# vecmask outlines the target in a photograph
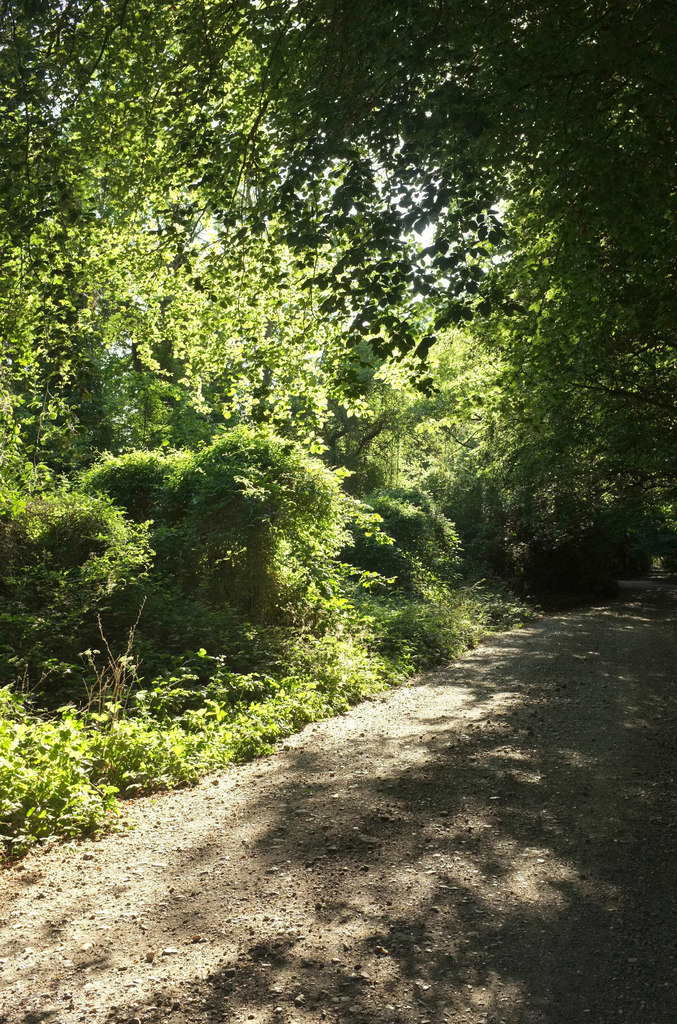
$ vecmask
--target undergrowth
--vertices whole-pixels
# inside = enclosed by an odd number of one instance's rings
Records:
[[[477,587],[453,591],[440,588],[436,594],[414,600],[375,599],[367,595],[344,609],[342,624],[321,638],[288,632],[278,651],[278,669],[273,673],[234,673],[223,658],[200,650],[153,679],[144,681],[132,653],[134,630],[117,656],[102,639],[103,662],[98,651],[88,651],[89,681],[83,705],[68,704],[48,712],[35,697],[7,686],[0,690],[0,837],[9,856],[18,856],[38,841],[92,834],[114,823],[122,798],[194,782],[206,772],[271,752],[276,743],[311,722],[345,712],[350,706],[408,678],[414,671],[445,662],[477,643],[488,630],[515,625],[528,614],[525,608]]]
[[[269,429],[238,426],[197,451],[137,452],[102,459],[76,481],[56,483],[15,503],[0,500],[0,840],[11,857],[48,838],[90,834],[111,824],[124,797],[192,782],[206,772],[272,751],[276,743],[307,723],[334,715],[423,669],[447,662],[477,643],[488,630],[513,625],[526,614],[507,594],[461,583],[462,553],[454,527],[430,495],[415,489],[374,492],[367,504],[344,493],[342,471],[330,469]]]

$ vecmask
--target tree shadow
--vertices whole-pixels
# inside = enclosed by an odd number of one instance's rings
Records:
[[[182,906],[173,906],[173,922],[213,931],[222,956],[218,967],[179,986],[156,990],[140,1009],[131,1001],[109,1018],[122,1021],[140,1012],[148,1023],[212,1020],[270,1022],[330,1021],[339,1024],[452,1021],[522,1024],[625,1020],[638,1024],[671,1024],[677,1017],[674,966],[677,925],[675,860],[674,722],[676,718],[674,640],[660,606],[644,602],[541,621],[525,631],[505,635],[442,672],[420,678],[412,695],[400,690],[385,707],[398,717],[389,726],[380,707],[362,709],[350,734],[320,744],[301,740],[279,760],[279,773],[261,793],[251,792],[246,809],[257,829],[245,848],[263,872],[242,899],[222,876],[207,884],[223,886],[224,913],[210,922],[200,869],[214,867],[225,846],[190,848],[168,871],[182,891]],[[226,807],[214,827],[228,828]],[[223,842],[241,843],[236,830]]]

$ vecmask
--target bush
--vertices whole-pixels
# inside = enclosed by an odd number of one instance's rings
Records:
[[[367,694],[382,689],[393,676],[382,659],[370,655],[358,642],[334,639],[307,640],[297,647],[285,675],[275,678],[258,674],[239,675],[230,671],[220,660],[201,654],[212,675],[202,686],[197,674],[187,671],[155,680],[141,690],[132,672],[128,691],[102,689],[90,708],[63,707],[48,716],[37,712],[25,697],[0,688],[0,841],[15,855],[44,839],[92,833],[116,813],[118,797],[188,783],[212,769],[272,751],[275,742],[311,722],[343,711]]]
[[[129,614],[130,593],[136,595],[136,587],[144,578],[151,562],[147,525],[131,523],[107,498],[64,489],[19,503],[13,513],[0,516],[0,616],[2,665],[0,678],[12,679],[24,675],[29,685],[50,674],[55,681],[66,674],[75,678],[81,669],[76,657],[97,637],[97,615],[117,607]]]
[[[165,523],[173,521],[179,512],[172,502],[177,493],[176,481],[186,460],[186,454],[181,452],[134,451],[122,456],[107,455],[82,475],[81,482],[86,491],[97,493],[105,493],[137,523],[152,520]]]
[[[447,592],[436,600],[412,600],[404,602],[385,601],[374,605],[372,609],[373,630],[377,649],[383,656],[400,664],[405,671],[417,671],[450,662],[463,651],[476,645],[486,632],[487,619],[480,601],[472,599],[472,595],[465,591]]]
[[[1,596],[35,607],[53,606],[55,600],[65,609],[77,613],[101,604],[114,592],[140,579],[145,573],[150,561],[146,523],[132,524],[107,498],[65,490],[28,500],[11,516],[7,513],[0,517]]]
[[[178,579],[184,589],[216,606],[228,604],[252,620],[269,621],[287,617],[302,623],[337,587],[331,563],[345,539],[344,522],[347,510],[338,475],[304,453],[300,447],[263,428],[237,427],[197,453],[175,452],[168,455],[137,453],[107,458],[84,475],[82,484],[89,490],[104,490],[138,522],[150,514],[153,520],[152,541],[158,555],[157,572]]]
[[[391,489],[376,491],[363,500],[382,518],[382,532],[395,542],[388,546],[377,535],[354,531],[352,548],[345,552],[346,559],[359,568],[394,579],[397,587],[410,592],[426,577],[446,583],[458,581],[461,558],[460,540],[453,525],[429,494],[415,489]]]
[[[83,834],[100,824],[115,805],[115,787],[99,784],[91,778],[93,763],[90,738],[81,719],[69,710],[54,720],[39,719],[32,715],[22,698],[6,689],[0,689],[0,819],[2,823],[0,838],[11,851],[20,852],[38,839],[44,839],[57,834],[62,836]]]

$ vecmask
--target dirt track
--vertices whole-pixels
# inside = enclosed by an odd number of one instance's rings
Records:
[[[624,603],[543,619],[526,629],[499,637],[445,669],[337,719],[310,727],[273,756],[206,781],[197,788],[138,801],[128,808],[134,830],[37,854],[3,875],[0,1023],[131,1021],[179,1024],[217,1022],[365,1024],[486,1024],[674,1024],[677,1019],[677,702],[675,602],[660,591],[626,591]]]

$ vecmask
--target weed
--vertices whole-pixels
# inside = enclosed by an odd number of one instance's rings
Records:
[[[114,655],[104,632],[100,615],[97,616],[98,629],[106,654],[106,660],[103,665],[98,665],[94,657],[102,652],[96,649],[89,649],[81,653],[91,671],[94,680],[84,683],[87,696],[86,711],[91,714],[102,714],[106,708],[115,708],[118,715],[127,704],[132,697],[132,690],[138,679],[138,670],[140,662],[135,658],[133,652],[135,635],[145,603],[145,598],[139,609],[135,622],[129,629],[125,650],[122,654]]]

